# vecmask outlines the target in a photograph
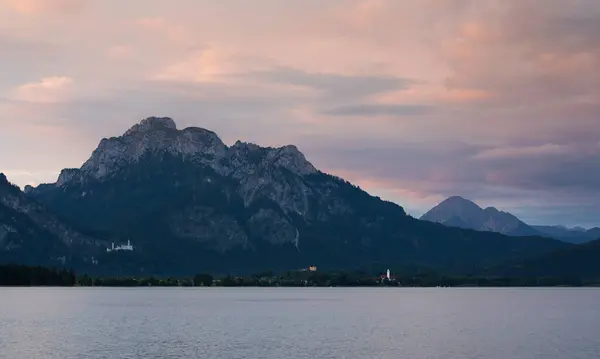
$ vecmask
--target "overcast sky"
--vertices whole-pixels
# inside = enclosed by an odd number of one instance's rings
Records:
[[[510,211],[532,224],[600,226],[600,0],[587,0],[125,0],[0,0],[0,170],[18,185],[54,182],[61,168],[81,166],[103,137],[117,136],[142,118],[154,115],[173,117],[181,128],[192,125],[215,130],[228,145],[240,140],[273,146],[295,143],[316,167],[352,181],[373,194],[400,204],[416,217],[448,196],[461,195],[482,205]]]

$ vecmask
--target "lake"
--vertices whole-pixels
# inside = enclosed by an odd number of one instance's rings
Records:
[[[354,358],[464,359],[468,358],[517,359],[541,358],[600,359],[600,290],[581,288],[537,289],[417,288],[56,288],[0,288],[0,357],[13,359],[82,358],[217,358],[237,359]]]

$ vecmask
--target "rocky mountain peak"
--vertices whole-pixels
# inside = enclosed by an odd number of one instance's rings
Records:
[[[144,133],[153,131],[169,129],[172,130],[178,130],[175,122],[172,118],[166,117],[156,117],[152,116],[144,119],[139,123],[131,127],[124,135],[128,136],[140,133]]]
[[[259,151],[262,147],[256,144],[247,142],[243,142],[239,140],[237,140],[233,146],[231,147],[233,151],[241,152]]]
[[[227,147],[215,132],[203,128],[193,127],[178,130],[174,120],[168,117],[148,117],[132,127],[121,136],[102,139],[96,149],[80,169],[66,169],[62,171],[57,181],[53,186],[64,187],[70,184],[82,184],[90,180],[104,180],[118,173],[129,165],[137,163],[148,156],[160,161],[166,154],[197,165],[204,165],[211,168],[220,175],[241,178],[260,173],[270,177],[271,169],[283,168],[302,176],[318,172],[315,168],[295,146],[289,145],[277,148],[261,147],[255,144],[238,141],[231,147]]]
[[[79,169],[70,168],[68,169],[63,169],[60,173],[58,179],[56,183],[57,186],[62,186],[69,182],[75,178],[79,172]]]
[[[273,155],[274,159],[274,163],[279,166],[289,169],[296,173],[304,175],[313,173],[317,172],[316,168],[309,162],[308,162],[303,153],[299,151],[297,147],[293,145],[288,145],[277,149]]]
[[[472,201],[460,196],[451,196],[445,200],[440,203],[441,204],[447,204],[460,205],[471,206],[476,205],[474,206],[480,207],[477,205]]]
[[[143,156],[157,154],[161,155],[166,153],[175,156],[185,158],[197,157],[200,161],[212,167],[225,155],[227,148],[221,140],[214,132],[204,129],[194,127],[178,130],[175,121],[168,117],[148,117],[125,132],[123,136],[103,139],[88,161],[81,168],[80,174],[75,171],[68,171],[61,175],[63,181],[59,178],[59,186],[78,178],[87,178],[102,179],[129,164],[139,161]]]
[[[509,213],[501,211],[493,207],[488,207],[483,209],[475,203],[467,199],[458,196],[454,196],[445,200],[425,214],[421,219],[444,224],[448,226],[466,228],[484,231],[490,231],[497,232],[509,235],[535,235],[539,234],[538,232]]]
[[[20,191],[19,187],[11,183],[3,173],[0,173],[0,195],[8,193],[20,192]]]
[[[475,203],[469,200],[459,196],[452,196],[443,201],[431,210],[431,214],[438,213],[436,214],[448,213],[452,213],[456,215],[463,216],[470,216],[475,215],[483,210]]]
[[[498,208],[492,207],[488,207],[484,209],[484,211],[492,214],[496,214],[502,212],[497,209]]]
[[[229,150],[229,156],[234,172],[239,172],[235,170],[250,165],[270,166],[284,168],[299,175],[307,175],[317,172],[316,168],[309,162],[296,146],[288,145],[276,148],[266,147],[262,147],[252,143],[237,141]]]
[[[181,131],[178,131],[178,135],[185,141],[189,142],[201,147],[203,151],[208,150],[208,148],[218,148],[219,151],[223,151],[226,147],[226,146],[215,132],[203,128],[195,127],[188,127]]]

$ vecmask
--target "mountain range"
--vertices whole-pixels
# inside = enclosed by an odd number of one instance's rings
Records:
[[[493,232],[451,227],[412,218],[398,205],[370,195],[352,183],[317,170],[295,146],[265,147],[239,141],[227,147],[213,131],[194,127],[179,129],[170,117],[150,117],[133,126],[121,136],[103,139],[82,167],[63,170],[55,183],[29,186],[22,192],[3,177],[0,183],[0,261],[19,260],[26,262],[61,263],[89,273],[175,275],[208,271],[214,273],[246,273],[262,270],[290,270],[315,265],[323,269],[363,269],[376,271],[398,264],[420,265],[452,272],[470,273],[494,265],[547,255],[574,246],[558,240],[536,236],[518,221],[504,227],[486,222],[489,228],[505,228],[512,233],[533,236],[515,237]],[[122,244],[128,241],[134,245],[134,251],[106,251],[113,244]],[[474,212],[472,206],[465,206],[464,213]]]
[[[80,233],[62,221],[55,215],[33,200],[27,198],[19,188],[9,183],[5,175],[0,173],[0,262],[18,262],[23,264],[50,265],[68,264],[75,265],[80,265],[84,262],[93,262],[91,255],[102,251],[106,247],[106,243]]]
[[[568,242],[573,243],[585,243],[600,238],[600,228],[596,227],[588,230],[581,228],[568,228],[560,225],[554,226],[548,226],[532,225],[531,227],[543,235],[547,236]]]
[[[458,196],[453,196],[443,201],[422,216],[421,220],[439,223],[450,227],[454,227],[484,231],[496,232],[511,236],[544,236],[553,238],[572,243],[583,243],[600,238],[600,228],[595,228],[588,230],[581,228],[574,228],[570,229],[562,226],[542,226],[528,225],[510,213],[501,211],[493,207],[482,208],[472,201]]]

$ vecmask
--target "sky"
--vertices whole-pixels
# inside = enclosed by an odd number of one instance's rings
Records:
[[[591,0],[145,0],[0,0],[0,170],[19,186],[55,181],[61,169],[81,166],[103,137],[116,136],[149,115],[174,117],[179,127],[196,126],[214,130],[229,145],[238,140],[272,146],[295,144],[317,168],[349,180],[371,193],[401,205],[416,218],[448,196],[457,195],[513,213],[530,224],[600,226],[600,0]]]

